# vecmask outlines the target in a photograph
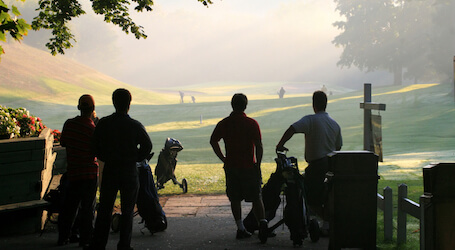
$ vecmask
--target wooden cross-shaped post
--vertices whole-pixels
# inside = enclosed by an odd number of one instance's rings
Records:
[[[379,103],[375,103],[371,102],[371,83],[365,83],[364,86],[364,102],[360,104],[360,108],[364,109],[364,150],[366,150],[374,152],[373,138],[372,134],[371,115],[371,110],[381,110],[385,111],[386,107],[386,104]]]

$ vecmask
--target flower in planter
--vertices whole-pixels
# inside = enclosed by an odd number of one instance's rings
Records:
[[[11,115],[9,109],[4,107],[0,105],[0,138],[7,138],[7,139],[15,137],[20,135],[20,128],[17,123],[15,116]]]
[[[61,133],[59,130],[52,130],[52,133],[54,137],[54,143],[60,143]]]
[[[17,109],[1,107],[2,112],[0,115],[2,118],[2,125],[4,120],[9,122],[5,128],[0,127],[0,134],[10,134],[10,138],[17,136],[21,137],[34,136],[38,136],[41,132],[46,126],[42,122],[42,121],[39,117],[35,117],[30,115],[29,111],[24,108],[17,108]],[[14,122],[14,131],[13,126],[12,122]]]

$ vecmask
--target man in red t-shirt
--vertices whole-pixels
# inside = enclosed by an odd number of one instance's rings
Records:
[[[252,234],[245,229],[241,216],[241,201],[253,202],[253,211],[259,223],[259,238],[262,243],[266,243],[268,232],[268,227],[265,215],[261,192],[261,184],[262,180],[260,167],[263,153],[263,149],[260,129],[258,124],[254,119],[247,117],[244,111],[246,108],[248,100],[244,94],[235,94],[232,98],[231,103],[233,111],[230,115],[219,122],[215,128],[211,136],[210,143],[215,153],[224,164],[225,175],[226,179],[226,193],[230,201],[232,213],[238,228],[236,238],[241,239],[250,237]],[[221,150],[219,142],[222,138],[225,145],[225,155]]]
[[[67,180],[66,189],[66,193],[59,216],[58,223],[59,234],[58,245],[64,245],[68,243],[69,238],[76,214],[80,214],[80,240],[79,245],[84,246],[88,244],[92,236],[97,187],[98,171],[98,164],[96,160],[95,154],[91,147],[92,137],[95,129],[95,125],[91,118],[91,116],[95,108],[95,103],[92,95],[82,95],[77,106],[80,111],[80,115],[67,120],[63,126],[61,138],[61,145],[66,147],[67,157],[67,169],[66,176]]]

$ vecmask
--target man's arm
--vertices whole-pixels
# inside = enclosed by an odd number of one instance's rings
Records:
[[[151,140],[143,125],[141,125],[139,129],[139,144],[140,146],[138,150],[138,159],[135,160],[138,162],[139,162],[147,158],[147,157],[150,153],[153,147]]]
[[[263,155],[263,145],[261,140],[259,139],[258,139],[254,141],[255,146],[256,158],[256,162],[258,166],[259,168],[260,166],[262,161]]]
[[[292,138],[292,137],[295,133],[296,132],[293,126],[290,126],[285,132],[279,142],[276,147],[277,150],[282,151],[287,149],[284,146],[284,145],[288,140]]]
[[[336,142],[336,149],[337,151],[341,150],[342,144],[343,144],[342,139],[341,132],[340,132],[337,137]]]
[[[210,139],[210,143],[211,145],[213,150],[219,159],[224,163],[225,161],[225,157],[221,150],[219,143],[219,141],[212,138]]]
[[[261,139],[256,139],[254,142],[255,146],[256,160],[256,167],[259,174],[260,180],[261,185],[263,183],[262,178],[261,164],[263,156],[263,145]]]

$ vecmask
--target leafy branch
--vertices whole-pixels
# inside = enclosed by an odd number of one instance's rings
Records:
[[[6,33],[9,33],[16,40],[22,40],[30,29],[36,30],[45,29],[52,30],[52,36],[46,46],[50,51],[52,55],[56,55],[57,53],[64,54],[66,49],[73,47],[73,43],[77,42],[68,24],[72,19],[87,13],[82,8],[81,4],[76,0],[39,0],[38,15],[33,19],[31,27],[24,19],[16,19],[21,14],[15,6],[9,7],[1,0],[0,1],[0,41],[6,41]],[[134,10],[138,12],[148,11],[152,11],[153,0],[91,0],[92,4],[92,8],[95,13],[104,16],[104,21],[118,26],[127,34],[132,33],[138,39],[143,38],[147,38],[142,26],[135,23],[130,16],[130,5],[134,4]],[[212,4],[212,0],[197,0],[205,6]],[[0,55],[5,53],[0,45]],[[12,11],[13,17],[8,13]]]
[[[8,32],[14,40],[19,41],[23,39],[23,36],[26,36],[31,27],[24,19],[18,19],[17,17],[21,15],[19,11],[16,6],[12,5],[10,9],[2,0],[0,0],[0,41],[6,42],[7,34]],[[1,45],[0,46],[0,55],[5,53]]]

